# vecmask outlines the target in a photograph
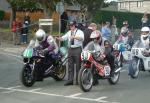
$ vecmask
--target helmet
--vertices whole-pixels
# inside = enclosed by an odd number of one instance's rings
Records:
[[[142,27],[141,31],[143,32],[144,31],[150,31],[150,28],[148,27]]]
[[[97,30],[96,30],[92,32],[90,36],[91,39],[98,38],[101,36],[101,32]]]
[[[40,29],[35,33],[35,35],[37,40],[39,41],[43,41],[46,36],[46,34],[44,30]]]
[[[123,25],[128,25],[128,21],[123,21]]]
[[[124,27],[121,28],[121,33],[123,33],[123,34],[128,32],[128,28]]]

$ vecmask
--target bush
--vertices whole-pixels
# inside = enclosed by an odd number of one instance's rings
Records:
[[[107,11],[99,11],[94,15],[93,20],[95,22],[101,23],[107,21],[111,22],[112,20],[112,16],[115,16],[117,20],[117,24],[116,24],[118,28],[122,27],[122,25],[123,21],[127,20],[128,21],[131,28],[136,29],[141,28],[141,19],[143,16],[143,14],[142,13],[138,13],[124,12]],[[150,17],[149,13],[148,16],[149,17]]]
[[[0,10],[0,20],[3,20],[4,16],[4,11]]]

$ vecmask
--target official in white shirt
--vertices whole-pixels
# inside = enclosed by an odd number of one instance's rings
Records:
[[[73,85],[74,71],[74,64],[76,64],[76,84],[78,84],[78,79],[77,81],[78,75],[78,73],[81,66],[80,55],[82,51],[82,47],[84,39],[84,34],[80,29],[76,28],[76,22],[75,21],[69,22],[69,24],[70,30],[63,36],[55,39],[61,40],[59,41],[63,41],[68,40],[68,47],[69,45],[68,54],[69,59],[68,62],[68,80],[65,84],[65,86],[72,85]]]

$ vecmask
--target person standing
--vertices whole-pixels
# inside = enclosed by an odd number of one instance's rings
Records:
[[[87,28],[83,31],[84,33],[84,37],[83,48],[91,41],[90,37],[91,33],[97,29],[97,25],[95,23],[91,23],[88,27],[89,28]]]
[[[106,22],[105,24],[104,22],[104,25],[101,30],[102,36],[103,37],[107,39],[108,40],[112,39],[111,38],[111,34],[110,36],[111,32],[110,27],[110,22]]]
[[[11,29],[13,37],[13,42],[14,46],[16,43],[15,39],[16,35],[16,31],[17,25],[16,19],[14,19],[12,23]]]
[[[20,18],[15,18],[12,23],[12,27],[13,37],[13,44],[16,45],[20,45],[20,37],[21,33],[20,30],[21,32],[21,27],[22,25],[20,20],[18,19]]]
[[[23,23],[21,31],[21,44],[27,44],[27,31],[28,33],[27,29],[26,25],[27,24]]]
[[[69,24],[70,29],[64,36],[60,37],[57,37],[55,38],[61,41],[68,40],[69,47],[68,52],[69,61],[68,62],[68,79],[66,83],[64,84],[65,86],[72,85],[73,85],[74,73],[74,64],[76,64],[76,84],[78,84],[78,73],[81,66],[80,57],[81,52],[82,50],[82,46],[84,39],[84,34],[81,30],[76,28],[76,21],[73,21],[69,22]]]
[[[63,12],[62,16],[61,14],[61,33],[65,33],[66,28],[67,26],[68,16],[66,12]]]
[[[111,43],[114,44],[118,35],[118,31],[116,25],[116,19],[113,15],[112,20],[111,33]]]
[[[145,12],[141,20],[142,24],[142,27],[148,26],[148,17],[146,12]]]
[[[24,18],[24,22],[26,29],[26,43],[27,41],[27,36],[28,36],[30,21],[31,23],[29,13],[27,12]]]

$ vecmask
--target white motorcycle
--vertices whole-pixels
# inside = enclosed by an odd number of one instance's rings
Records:
[[[139,48],[135,46],[133,46],[131,50],[132,56],[132,61],[129,66],[129,75],[133,78],[137,78],[139,73],[139,71],[149,71],[150,73],[150,55],[146,55],[144,51],[147,49],[143,48]]]
[[[113,46],[114,51],[115,61],[116,62],[118,63],[118,66],[123,67],[123,62],[125,61],[129,61],[133,58],[132,57],[130,49],[130,46],[128,44],[120,43],[115,43]]]

